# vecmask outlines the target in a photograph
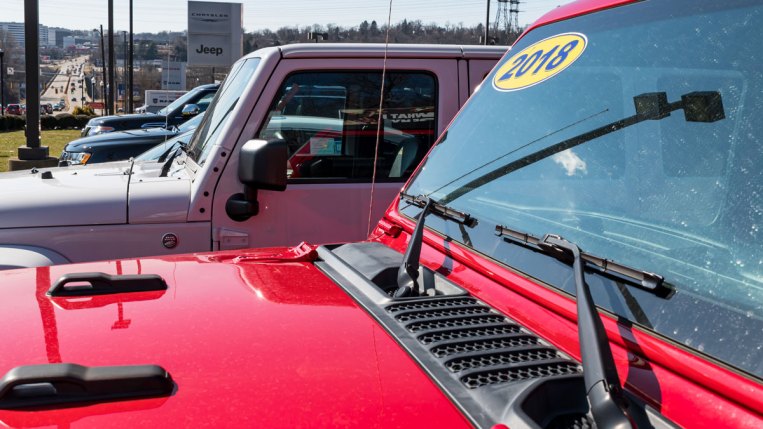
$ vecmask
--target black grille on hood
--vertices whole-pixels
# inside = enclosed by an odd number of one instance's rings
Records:
[[[439,297],[386,305],[384,309],[398,323],[409,332],[414,333],[418,342],[424,347],[467,388],[474,389],[487,385],[499,384],[557,375],[575,374],[580,372],[579,365],[562,356],[553,348],[545,344],[535,335],[526,331],[490,307],[472,297]]]

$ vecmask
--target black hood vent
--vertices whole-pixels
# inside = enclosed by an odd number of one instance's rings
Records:
[[[384,310],[393,316],[394,320],[409,332],[413,333],[418,342],[424,347],[467,388],[474,389],[484,386],[559,375],[577,374],[581,372],[579,365],[564,357],[555,349],[545,344],[536,336],[526,331],[490,307],[471,297],[440,297],[411,302],[395,303],[384,306]]]
[[[378,243],[353,243],[334,249],[322,247],[317,250],[321,258],[316,264],[374,317],[420,365],[477,427],[491,427],[497,423],[504,423],[513,428],[585,427],[587,407],[581,368],[579,364],[544,340],[443,277],[424,268],[421,276],[439,291],[433,296],[406,298],[392,298],[387,292],[393,288],[384,283],[395,279],[399,263],[389,262],[400,258],[400,254]],[[546,392],[553,392],[553,400],[549,401],[550,396]],[[573,405],[568,398],[575,398]]]

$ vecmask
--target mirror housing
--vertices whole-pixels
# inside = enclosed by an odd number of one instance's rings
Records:
[[[244,144],[240,151],[238,171],[239,180],[245,185],[245,192],[232,195],[226,202],[226,212],[232,220],[242,222],[258,214],[259,208],[257,197],[257,190],[285,191],[287,183],[287,172],[286,167],[288,159],[288,152],[285,140],[250,140]]]
[[[181,112],[182,117],[186,118],[190,118],[195,116],[202,112],[201,111],[200,107],[196,104],[188,104],[183,107],[183,108]]]
[[[263,190],[282,191],[286,190],[287,174],[286,168],[288,160],[287,144],[283,139],[266,141],[254,139],[245,143],[240,151],[239,158],[238,175],[241,182],[248,186]]]

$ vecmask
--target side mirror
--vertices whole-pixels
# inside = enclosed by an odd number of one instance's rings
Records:
[[[245,186],[245,192],[232,195],[226,203],[226,212],[231,219],[240,222],[244,221],[258,214],[259,208],[257,197],[257,190],[285,191],[287,183],[287,170],[288,152],[285,140],[250,140],[244,144],[239,154],[239,162],[238,173],[239,179]]]
[[[188,104],[183,107],[183,108],[181,113],[183,118],[190,118],[195,116],[202,112],[199,106],[195,104]]]

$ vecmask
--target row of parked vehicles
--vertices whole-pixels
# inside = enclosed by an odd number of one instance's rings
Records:
[[[0,358],[0,420],[8,426],[313,426],[577,428],[759,427],[763,425],[763,252],[760,239],[763,156],[761,40],[763,8],[757,1],[656,0],[584,0],[557,8],[529,27],[506,55],[496,47],[314,44],[263,48],[239,60],[196,120],[198,127],[152,149],[152,157],[0,174],[0,265],[35,268],[1,271],[0,336],[8,346]],[[83,131],[118,133],[117,118],[106,118]]]

